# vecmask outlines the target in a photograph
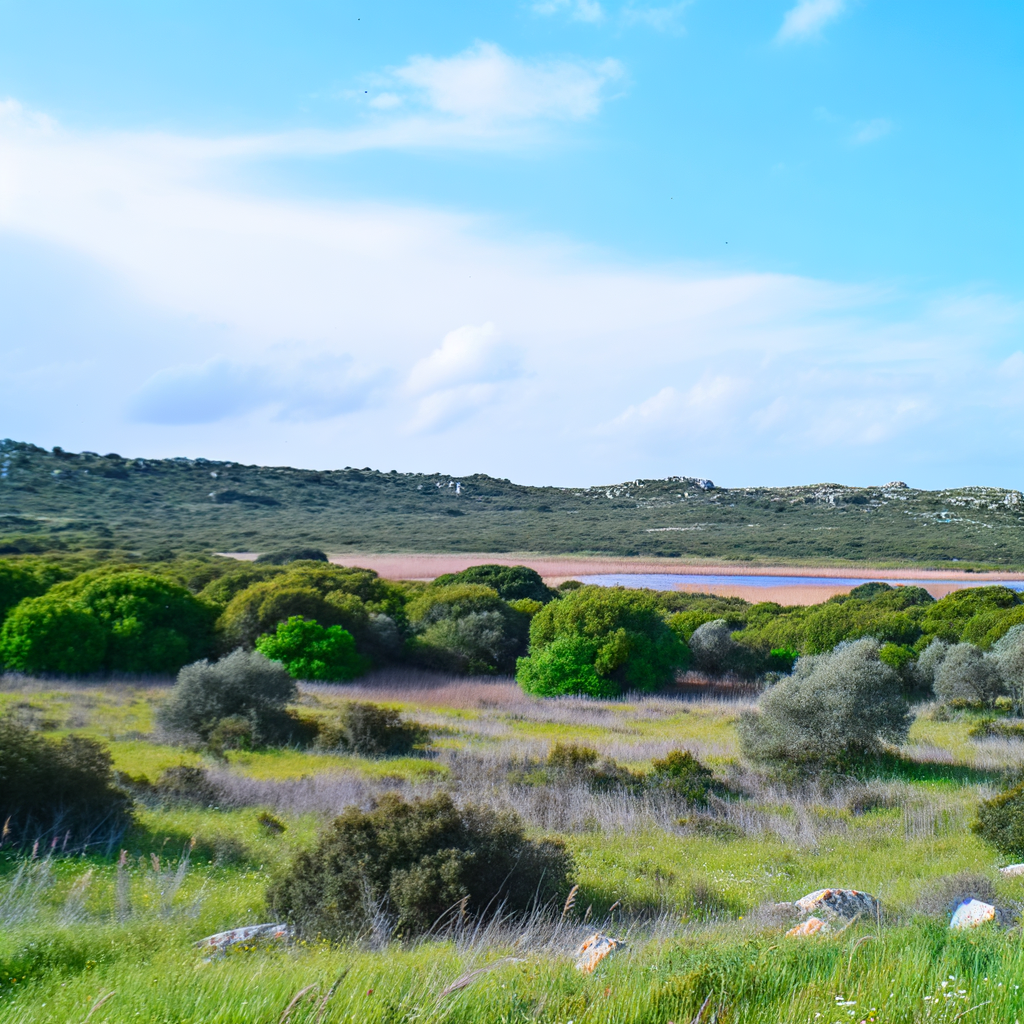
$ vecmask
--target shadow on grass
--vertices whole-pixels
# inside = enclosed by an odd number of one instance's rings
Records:
[[[887,752],[864,764],[855,774],[862,779],[874,778],[923,783],[944,783],[960,785],[974,785],[1002,781],[1003,773],[997,769],[980,769],[965,764],[918,761],[900,754]]]

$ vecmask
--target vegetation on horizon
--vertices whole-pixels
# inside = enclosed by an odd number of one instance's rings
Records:
[[[1020,491],[970,486],[930,492],[895,484],[857,488],[831,483],[797,487],[720,488],[687,476],[583,488],[529,487],[478,474],[456,479],[442,473],[412,474],[349,468],[327,471],[252,466],[201,459],[149,459],[43,449],[29,443],[0,440],[0,554],[87,551],[91,557],[166,559],[177,554],[260,550],[272,564],[322,551],[571,553],[728,560],[767,564],[830,562],[985,567],[1024,566],[1024,526]]]

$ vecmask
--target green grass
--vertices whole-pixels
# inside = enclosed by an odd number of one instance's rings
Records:
[[[286,830],[274,835],[259,824],[260,808],[144,807],[122,843],[127,864],[97,856],[26,860],[26,855],[0,850],[0,920],[12,910],[11,892],[19,867],[41,881],[24,914],[0,927],[0,1022],[146,1022],[276,1024],[298,991],[313,987],[292,1009],[288,1022],[514,1022],[640,1024],[691,1021],[706,998],[721,1022],[779,1023],[1012,1021],[1024,1017],[1024,953],[1019,930],[993,926],[970,934],[949,933],[944,917],[922,917],[914,905],[944,877],[966,871],[992,878],[1002,904],[1024,903],[1024,879],[1004,879],[994,870],[1001,861],[968,828],[996,753],[1015,750],[970,739],[970,721],[918,718],[907,751],[927,749],[940,760],[880,786],[890,802],[861,815],[828,794],[782,797],[768,789],[745,798],[744,813],[776,821],[772,828],[724,840],[651,819],[628,828],[602,818],[602,798],[593,798],[593,818],[562,835],[575,856],[580,890],[562,931],[524,940],[510,927],[485,940],[430,941],[381,949],[313,943],[247,949],[209,960],[192,945],[201,937],[226,928],[269,920],[262,898],[269,880],[315,839],[324,815],[274,806]],[[398,782],[459,791],[496,759],[559,741],[586,742],[640,767],[668,744],[715,750],[720,773],[735,770],[734,704],[681,704],[660,698],[620,703],[563,701],[457,708],[419,707],[411,694],[405,710],[443,728],[443,750],[431,757],[373,761],[292,750],[236,752],[219,769],[283,785],[310,773],[362,779],[376,791]],[[136,729],[135,737],[111,742],[118,763],[151,777],[169,763],[216,763],[198,753],[154,743],[139,731],[165,689],[96,684],[88,689],[28,683],[0,694],[1,703],[61,734],[73,718],[79,730],[100,737]],[[880,897],[885,911],[881,922],[859,921],[840,935],[810,940],[789,939],[757,909],[828,885],[862,888]],[[587,977],[573,969],[572,949],[595,921],[629,945]],[[496,964],[447,996],[440,993],[465,972]],[[170,883],[187,849],[191,860],[176,892]],[[316,693],[325,714],[341,695]]]

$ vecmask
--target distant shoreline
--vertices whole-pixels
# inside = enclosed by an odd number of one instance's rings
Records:
[[[551,587],[578,576],[608,574],[672,574],[734,577],[728,583],[714,582],[703,588],[699,583],[683,585],[680,590],[738,597],[754,602],[772,601],[788,605],[806,605],[820,603],[835,595],[850,592],[850,585],[798,584],[768,587],[742,583],[745,576],[805,577],[809,575],[829,578],[870,577],[882,580],[912,578],[935,582],[926,588],[937,598],[957,589],[957,582],[976,583],[989,577],[994,581],[1024,581],[1024,572],[927,569],[910,566],[877,568],[858,564],[842,566],[789,566],[741,564],[726,562],[695,562],[681,559],[630,557],[477,553],[461,554],[371,553],[348,552],[329,555],[331,563],[374,570],[384,578],[426,581],[479,564],[525,565],[537,571]],[[224,552],[226,556],[248,561],[258,557],[252,552]]]

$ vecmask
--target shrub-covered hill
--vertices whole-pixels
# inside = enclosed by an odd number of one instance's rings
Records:
[[[530,487],[480,474],[456,478],[441,473],[409,474],[352,468],[316,471],[181,458],[164,460],[45,450],[32,444],[0,440],[0,554],[72,550],[121,550],[152,558],[183,551],[273,550],[290,545],[313,546],[329,551],[490,552],[521,551],[725,559],[764,562],[830,561],[941,564],[953,561],[981,566],[1024,566],[1024,503],[1019,492],[980,487],[928,492],[893,484],[862,489],[831,484],[781,488],[722,488],[686,476],[582,488]]]

